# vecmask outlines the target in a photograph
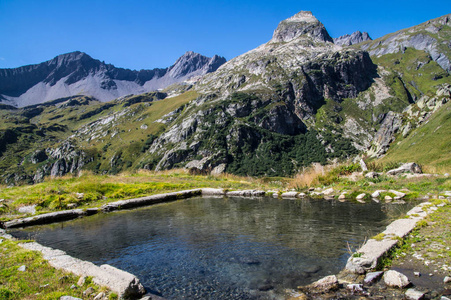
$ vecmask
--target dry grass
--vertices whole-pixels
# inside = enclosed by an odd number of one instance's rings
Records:
[[[325,176],[329,171],[337,166],[337,164],[331,165],[322,166],[321,164],[313,164],[306,168],[300,173],[295,176],[289,185],[289,188],[301,189],[314,186],[319,184],[319,180],[320,176]]]

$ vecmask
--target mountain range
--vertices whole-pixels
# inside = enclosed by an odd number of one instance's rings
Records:
[[[19,107],[37,104],[60,98],[78,95],[92,96],[103,102],[109,101],[130,94],[139,94],[164,88],[172,84],[181,82],[214,71],[225,62],[225,58],[216,55],[211,58],[190,51],[181,56],[172,66],[162,69],[142,70],[138,71],[120,68],[94,59],[85,53],[77,51],[58,56],[48,61],[38,64],[12,69],[0,69],[0,97],[1,103]]]
[[[451,57],[451,14],[372,40],[367,33],[358,32],[333,39],[324,26],[311,12],[303,11],[279,23],[270,41],[229,61],[216,56],[210,59],[189,52],[168,69],[145,71],[130,71],[103,64],[80,52],[69,54],[75,67],[63,68],[69,61],[65,55],[39,65],[0,71],[0,93],[8,105],[0,105],[0,167],[3,183],[40,182],[46,176],[59,176],[84,170],[105,174],[141,169],[159,170],[184,167],[198,172],[229,173],[258,176],[289,176],[314,163],[327,163],[361,154],[371,157],[388,157],[393,160],[415,157],[417,161],[440,169],[451,164],[451,109],[450,105],[451,93],[450,61]],[[75,94],[65,94],[63,98],[52,99],[51,92],[53,86],[83,86],[89,79],[92,92],[85,86]],[[48,97],[32,97],[25,99],[39,86],[45,86]],[[116,99],[102,98],[103,92]],[[17,85],[4,83],[13,78]],[[139,88],[126,90],[123,86]],[[122,91],[119,97],[112,92]],[[23,107],[28,101],[34,105]]]

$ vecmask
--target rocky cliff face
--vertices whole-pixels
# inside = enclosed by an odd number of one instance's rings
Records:
[[[370,42],[365,43],[360,46],[361,49],[369,52],[371,56],[379,57],[388,54],[403,52],[408,48],[412,48],[427,52],[433,60],[449,73],[451,72],[451,45],[450,41],[451,33],[451,13],[441,17],[407,29],[401,30]]]
[[[289,174],[299,167],[315,160],[325,161],[328,157],[335,157],[341,153],[337,143],[350,144],[346,138],[330,139],[327,133],[323,136],[316,133],[314,116],[327,99],[339,103],[346,98],[354,98],[362,91],[370,87],[376,74],[376,67],[366,52],[352,49],[345,49],[334,44],[323,25],[309,12],[301,12],[281,22],[275,31],[273,37],[268,43],[235,58],[221,66],[217,71],[204,77],[195,87],[199,93],[205,95],[187,107],[174,124],[154,142],[149,151],[158,160],[157,169],[173,168],[177,166],[192,165],[201,166],[198,157],[204,157],[202,168],[212,169],[219,168],[244,174]],[[309,158],[302,159],[301,151],[296,152],[296,142],[315,148],[320,147],[323,149]],[[283,159],[283,163],[273,164],[270,160],[268,152],[264,153],[265,148],[274,148],[273,153],[280,151],[293,152]],[[247,169],[244,165],[251,166],[254,162],[248,156],[259,156],[264,163],[260,163],[258,170]],[[286,139],[285,146],[280,145],[278,139]]]
[[[215,71],[226,60],[222,57],[216,56],[209,58],[193,52],[188,52],[178,59],[171,67],[164,69],[143,70],[137,71],[119,68],[92,58],[87,54],[80,52],[75,52],[61,55],[49,61],[40,64],[26,66],[14,69],[0,69],[0,98],[3,103],[21,107],[40,103],[59,98],[82,94],[94,97],[101,101],[109,101],[122,96],[132,94],[139,94],[167,87],[172,84]]]
[[[364,32],[356,31],[350,35],[348,34],[333,39],[333,40],[336,45],[345,46],[349,46],[353,45],[358,44],[365,41],[370,41],[372,40],[368,33]]]

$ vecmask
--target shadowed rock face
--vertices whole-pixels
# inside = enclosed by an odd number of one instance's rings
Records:
[[[82,93],[96,98],[102,101],[108,101],[129,94],[138,94],[167,87],[172,84],[186,80],[194,76],[199,76],[214,71],[226,61],[223,57],[215,56],[211,58],[192,52],[187,52],[174,63],[171,67],[163,69],[142,70],[138,71],[116,67],[97,60],[82,52],[76,52],[60,55],[51,60],[35,65],[30,65],[12,69],[0,69],[0,98],[2,102],[19,107],[41,103],[59,98],[76,95]]]

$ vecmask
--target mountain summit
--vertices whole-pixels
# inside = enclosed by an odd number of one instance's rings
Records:
[[[216,55],[211,58],[192,52],[187,52],[181,57],[170,68],[135,71],[128,69],[118,68],[113,65],[102,62],[91,57],[85,53],[77,51],[71,53],[63,54],[40,64],[30,65],[12,69],[0,69],[0,101],[5,104],[21,107],[41,103],[59,98],[67,97],[81,94],[94,97],[101,101],[109,101],[122,96],[132,94],[139,94],[164,88],[172,84],[185,81],[195,76],[203,75],[214,71],[225,62],[225,58]]]
[[[326,42],[333,42],[332,38],[329,35],[323,24],[316,19],[310,11],[302,11],[297,14],[287,19],[280,22],[278,26],[273,35],[272,42],[288,42],[300,36],[306,36],[313,39],[317,41]]]

